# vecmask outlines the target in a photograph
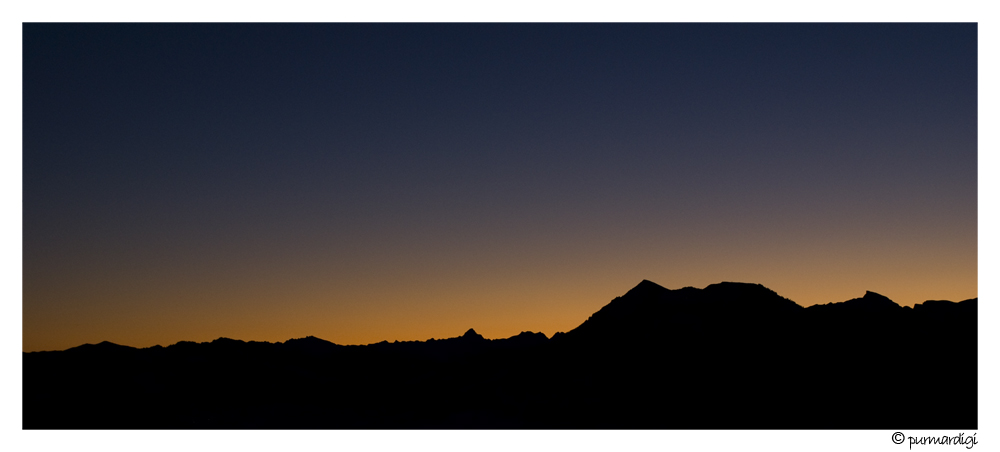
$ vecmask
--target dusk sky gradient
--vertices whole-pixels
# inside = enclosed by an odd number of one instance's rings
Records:
[[[523,331],[566,332],[645,278],[671,289],[730,281],[759,283],[804,306],[855,299],[870,289],[906,306],[932,299],[962,300],[977,297],[977,24],[29,24],[23,24],[23,351],[55,350],[104,341],[139,347],[226,337],[274,342],[311,335],[342,344],[455,337],[471,327],[488,338],[508,337]]]

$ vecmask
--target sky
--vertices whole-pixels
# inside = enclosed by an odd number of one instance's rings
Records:
[[[858,298],[870,289],[908,306],[930,299],[962,300],[977,297],[977,24],[38,24],[22,26],[22,350],[58,350],[104,340],[137,347],[228,338],[274,342],[311,335],[342,344],[453,337],[472,327],[488,338],[508,337],[523,331],[566,332],[646,278],[670,289],[729,281],[760,283],[803,306]]]

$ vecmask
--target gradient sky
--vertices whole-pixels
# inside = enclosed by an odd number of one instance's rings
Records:
[[[977,26],[973,24],[731,24],[223,25],[23,24],[23,351],[53,350],[106,340],[136,347],[220,338],[275,341],[312,335],[343,344],[458,336],[471,327],[490,339],[526,331],[565,332],[645,278],[672,289],[729,281],[758,282],[803,305],[844,301],[874,290],[905,306],[933,299],[961,300],[977,296]]]

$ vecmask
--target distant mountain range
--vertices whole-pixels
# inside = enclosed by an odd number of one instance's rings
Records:
[[[471,329],[459,337],[345,347],[312,336],[275,343],[219,339],[206,343],[186,342],[140,349],[104,342],[56,352],[23,353],[23,428],[30,429],[317,429],[505,428],[594,429],[977,429],[977,301],[927,301],[910,309],[872,292],[845,302],[803,307],[758,284],[727,283],[670,290],[644,280],[571,331],[550,337],[528,331],[506,339],[487,340]]]

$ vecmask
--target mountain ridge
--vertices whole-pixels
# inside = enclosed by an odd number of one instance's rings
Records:
[[[925,309],[929,303],[934,310],[952,309],[948,306],[966,302],[974,305],[979,298],[963,300],[959,302],[947,300],[927,300],[912,307],[899,305],[887,297],[869,290],[861,297],[838,302],[811,305],[806,307],[779,295],[773,290],[758,283],[730,282],[726,281],[710,284],[702,289],[687,286],[679,289],[669,289],[644,278],[640,283],[602,307],[578,326],[566,332],[555,332],[552,337],[561,336],[578,329],[603,311],[621,309],[613,306],[622,304],[622,300],[643,297],[648,304],[651,299],[663,301],[665,296],[669,297],[668,302],[678,303],[687,308],[693,302],[706,302],[705,297],[691,297],[692,294],[733,295],[734,291],[742,290],[755,292],[785,302],[784,306],[771,305],[771,308],[791,310],[826,309],[850,309],[868,312],[878,312],[897,309]],[[116,348],[125,348],[137,350],[192,344],[235,343],[256,343],[280,345],[291,342],[297,345],[318,341],[323,346],[331,345],[338,347],[362,347],[390,343],[386,340],[365,344],[339,344],[310,335],[300,338],[290,338],[283,341],[270,342],[262,341],[248,341],[223,337],[204,342],[197,342],[182,340],[172,344],[164,345],[158,344],[148,347],[136,347],[105,341],[96,344],[86,343],[63,350],[40,350],[21,353],[37,353],[66,351],[91,348],[108,350]],[[474,328],[469,328],[464,334],[446,338],[429,338],[424,340],[396,341],[391,343],[421,343],[459,339],[472,340],[500,341],[509,340],[524,334],[537,335],[552,339],[539,332],[523,331],[516,335],[504,338],[487,338],[476,332]],[[731,303],[722,308],[731,308],[739,305]],[[710,304],[713,300],[707,300]]]
[[[221,337],[208,342],[181,341],[171,345],[138,349],[105,341],[60,351],[23,352],[23,429],[137,428],[148,429],[316,429],[484,428],[607,429],[969,429],[978,427],[976,360],[953,366],[914,366],[942,356],[977,356],[977,298],[955,302],[932,299],[913,308],[902,307],[874,292],[843,302],[802,307],[759,284],[723,282],[700,289],[689,287],[671,290],[646,280],[608,303],[571,331],[547,335],[525,331],[507,338],[486,339],[472,328],[452,338],[342,346],[313,336],[271,343]],[[899,403],[885,391],[921,400],[920,404]],[[886,384],[856,384],[860,381],[880,381]]]

